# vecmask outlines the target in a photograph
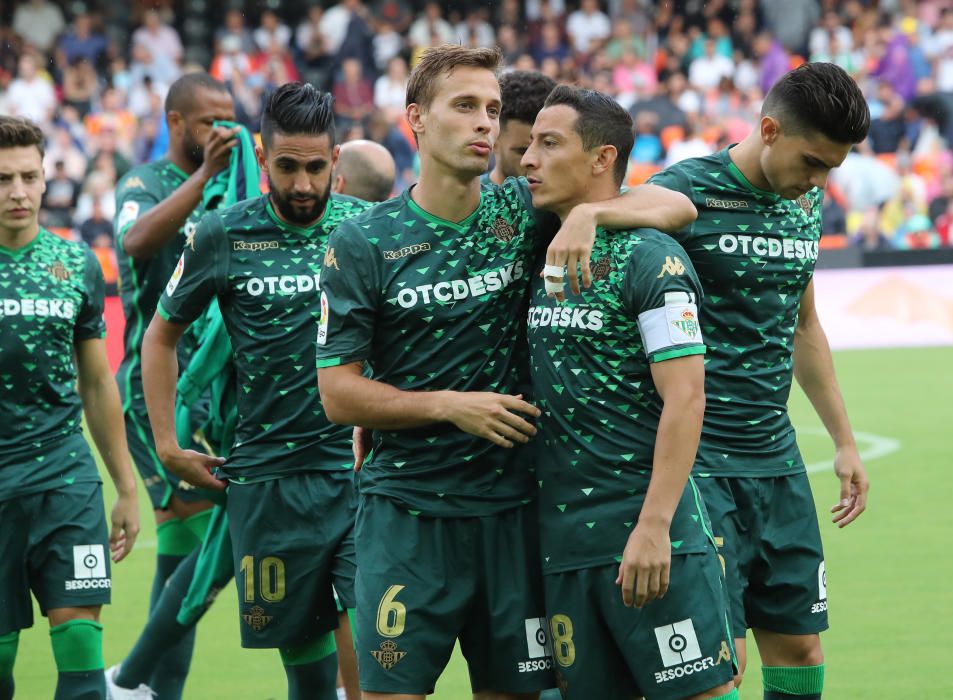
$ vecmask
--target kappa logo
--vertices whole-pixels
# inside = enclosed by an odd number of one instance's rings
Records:
[[[126,179],[123,185],[123,191],[134,189],[146,189],[145,183],[143,181],[139,176],[133,176]]]
[[[613,269],[611,258],[607,255],[598,260],[590,263],[590,268],[591,276],[594,281],[600,281],[608,278]]]
[[[676,276],[683,275],[686,269],[683,262],[676,256],[667,256],[662,266],[660,272],[657,276],[657,279],[662,279],[665,275]]]
[[[59,281],[66,281],[71,277],[71,273],[69,271],[61,261],[57,261],[48,268],[48,270],[53,277]]]
[[[280,247],[278,241],[257,241],[253,242],[239,241],[233,241],[233,250],[238,251],[259,252],[264,250],[277,249]]]
[[[391,250],[383,251],[383,258],[386,260],[397,260],[410,255],[414,255],[421,252],[431,251],[431,245],[428,243],[419,243],[396,250]]]
[[[747,208],[749,207],[748,202],[740,200],[725,200],[714,198],[706,198],[705,205],[712,208],[729,209],[736,209]]]
[[[492,225],[492,229],[495,237],[502,242],[509,242],[515,235],[515,228],[508,222],[501,218],[497,218]]]
[[[325,253],[324,262],[324,268],[330,268],[332,267],[337,270],[340,270],[333,248],[329,248]]]
[[[190,248],[194,252],[195,250],[195,236],[197,229],[197,225],[193,222],[188,222],[183,228],[186,238],[185,245]]]
[[[273,616],[266,615],[264,609],[256,605],[249,610],[248,613],[242,614],[243,621],[251,627],[255,632],[263,630],[273,619]]]
[[[399,650],[396,642],[390,640],[386,640],[380,644],[380,650],[375,650],[370,652],[384,670],[390,670],[406,656],[408,652]]]

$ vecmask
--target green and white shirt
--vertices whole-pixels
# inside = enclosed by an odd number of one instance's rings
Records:
[[[42,228],[32,242],[16,251],[0,247],[0,424],[0,501],[80,482],[101,481],[82,431],[82,402],[76,390],[77,372],[74,357],[76,343],[105,337],[104,308],[104,279],[97,259],[86,245],[69,242]]]
[[[548,296],[538,275],[541,265],[534,269],[532,299],[528,317],[533,393],[543,413],[537,435],[531,442],[537,470],[543,567],[545,572],[557,572],[618,562],[637,519],[649,485],[658,426],[663,404],[652,380],[650,364],[705,353],[697,308],[702,288],[684,250],[671,237],[650,228],[630,232],[599,233],[592,254],[592,286],[562,303]],[[674,552],[703,552],[709,544],[692,484],[687,485],[670,529]]]
[[[707,296],[701,312],[707,345],[706,372],[707,409],[695,473],[719,476],[779,476],[803,472],[804,466],[786,408],[793,378],[793,344],[801,298],[814,272],[821,233],[822,191],[815,189],[795,201],[755,188],[732,162],[726,149],[710,156],[682,161],[651,178],[651,182],[689,195],[699,212],[695,223],[673,235],[690,256]]]
[[[234,446],[219,474],[244,482],[274,478],[297,472],[351,469],[350,428],[329,423],[322,408],[315,378],[315,337],[321,313],[320,295],[321,265],[328,234],[343,221],[367,209],[367,202],[332,194],[321,219],[310,229],[289,225],[278,218],[266,195],[209,214],[201,220],[191,243],[187,245],[159,301],[158,313],[168,321],[189,324],[201,316],[211,300],[216,297],[232,344],[238,387],[238,420]]]
[[[483,184],[480,205],[467,219],[457,223],[439,219],[421,209],[407,192],[342,225],[329,239],[329,251],[322,273],[322,306],[326,310],[317,338],[319,368],[366,360],[377,380],[406,391],[454,390],[519,394],[526,386],[524,326],[532,259],[550,231],[551,218],[536,215],[525,179],[509,179],[502,186]],[[485,516],[529,502],[534,496],[532,467],[525,449],[503,449],[446,423],[399,431],[374,431],[374,455],[359,474],[361,493],[383,495],[396,501],[412,513],[438,517]]]

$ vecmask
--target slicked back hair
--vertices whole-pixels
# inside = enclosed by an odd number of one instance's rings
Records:
[[[204,72],[192,72],[184,75],[176,80],[170,87],[165,100],[165,110],[166,114],[174,111],[184,115],[188,115],[192,111],[198,91],[203,90],[216,91],[226,94],[230,94],[226,86],[221,82]]]
[[[280,133],[286,135],[314,135],[328,134],[331,147],[335,145],[336,140],[333,99],[330,93],[322,92],[309,83],[293,82],[282,85],[269,98],[261,116],[261,136],[263,145],[267,148],[272,145],[274,133]]]
[[[42,158],[44,154],[44,136],[42,130],[32,121],[26,118],[9,116],[0,116],[0,149],[35,146],[39,151]]]
[[[624,179],[634,141],[632,117],[610,96],[594,90],[559,84],[549,95],[544,104],[544,108],[561,105],[565,105],[576,111],[577,115],[573,130],[580,136],[583,147],[586,151],[606,145],[613,145],[617,152],[613,173],[617,185],[621,185]]]
[[[840,67],[832,63],[819,62],[804,64],[786,74],[770,89],[762,105],[761,115],[776,118],[785,134],[801,136],[817,132],[838,144],[858,144],[866,138],[870,124],[870,115],[867,103],[855,81]]]
[[[436,94],[439,78],[446,74],[450,74],[457,68],[466,67],[487,69],[498,76],[502,55],[500,48],[469,48],[457,45],[444,44],[424,51],[419,62],[410,74],[406,95],[406,105],[417,104],[423,111],[429,108]]]
[[[509,120],[519,121],[532,126],[547,97],[557,84],[553,79],[541,73],[534,71],[512,71],[502,75],[500,82],[502,101],[502,107],[500,117],[500,127],[504,129]]]

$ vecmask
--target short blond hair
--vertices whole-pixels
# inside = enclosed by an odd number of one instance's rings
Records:
[[[449,75],[454,69],[461,67],[482,68],[490,71],[498,77],[503,55],[499,48],[469,48],[457,45],[444,44],[424,51],[418,63],[410,74],[406,94],[406,105],[416,104],[422,109],[427,109],[433,101],[437,90],[438,79],[445,74]]]

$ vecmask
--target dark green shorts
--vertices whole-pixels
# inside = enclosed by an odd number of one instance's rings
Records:
[[[50,609],[102,605],[110,602],[111,583],[108,535],[101,484],[93,482],[80,482],[0,502],[0,620],[0,636],[33,625],[32,590],[43,613]]]
[[[208,499],[210,495],[165,470],[156,453],[153,435],[147,414],[143,411],[133,410],[126,410],[124,415],[128,446],[134,463],[141,477],[154,509],[166,509],[173,494],[182,501],[191,502]],[[205,452],[207,448],[200,444],[193,444],[185,447]]]
[[[228,489],[227,510],[238,596],[242,646],[250,648],[272,648],[301,646],[336,628],[337,618],[332,585],[346,608],[354,608],[354,508],[353,471],[307,472],[265,481],[245,484],[232,482]]]
[[[732,628],[736,638],[745,637],[747,628],[758,628],[777,633],[798,635],[815,634],[828,628],[826,577],[823,550],[814,502],[807,473],[787,476],[758,478],[727,477],[707,477],[695,479],[709,512],[726,575]]]
[[[448,661],[457,638],[467,662],[473,691],[533,692],[553,686],[552,661],[544,631],[544,612],[535,507],[520,507],[493,516],[468,518],[428,518],[415,516],[385,497],[364,495],[359,503],[356,533],[358,555],[356,641],[361,687],[369,692],[430,694]]]
[[[545,575],[546,601],[559,686],[567,700],[629,700],[642,695],[647,700],[680,699],[728,683],[735,673],[734,649],[727,622],[727,603],[719,561],[713,546],[707,553],[673,555],[670,576],[670,586],[665,596],[639,609],[624,607],[621,589],[615,582],[619,568],[618,564]]]

